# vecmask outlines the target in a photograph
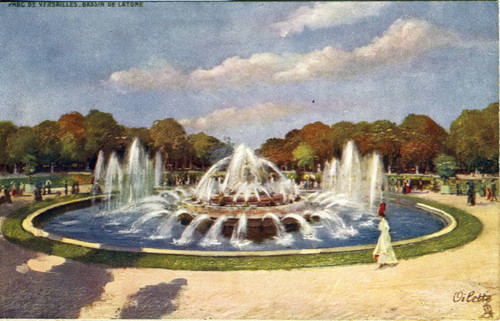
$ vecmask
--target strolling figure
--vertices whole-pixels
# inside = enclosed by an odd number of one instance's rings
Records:
[[[468,205],[474,206],[475,204],[475,187],[474,182],[470,181],[469,183],[468,181],[468,188],[467,193],[468,197],[467,204]]]
[[[391,244],[391,238],[389,232],[390,228],[388,223],[385,218],[385,214],[386,204],[382,202],[380,204],[378,213],[380,220],[378,227],[381,233],[378,240],[377,244],[373,252],[373,254],[379,264],[379,268],[383,268],[387,266],[395,266],[398,262],[395,254]]]
[[[491,187],[490,191],[491,189],[491,197],[490,201],[495,202],[493,201],[498,201],[498,199],[496,185],[495,181],[492,181]]]
[[[4,194],[5,202],[9,204],[13,203],[12,202],[11,195],[8,187],[6,186],[4,186]]]

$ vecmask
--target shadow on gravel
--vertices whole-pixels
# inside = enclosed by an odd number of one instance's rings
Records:
[[[152,286],[147,286],[141,289],[135,294],[129,297],[133,304],[124,308],[120,314],[120,318],[127,319],[157,319],[163,316],[174,312],[177,308],[173,301],[176,299],[183,286],[187,285],[187,280],[183,278],[177,278],[168,283],[162,283]]]
[[[70,260],[59,266],[55,267],[48,272],[38,272],[30,270],[25,263],[31,258],[36,257],[36,253],[24,249],[14,244],[9,243],[0,239],[0,318],[26,318],[37,319],[48,318],[52,319],[61,318],[78,318],[81,308],[99,299],[107,283],[112,280],[111,274],[103,267],[91,264],[85,264]],[[24,269],[18,269],[20,265]]]

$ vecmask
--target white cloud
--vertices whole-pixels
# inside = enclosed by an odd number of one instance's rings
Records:
[[[264,104],[258,104],[254,106],[240,109],[232,107],[233,108],[218,109],[207,115],[194,119],[187,119],[187,118],[179,120],[180,124],[189,129],[195,131],[209,131],[213,129],[221,130],[222,129],[228,129],[251,125],[258,125],[267,124],[286,119],[288,116],[301,113],[305,110],[296,106],[277,105],[272,103],[266,103]]]
[[[352,2],[343,2],[319,3],[314,4],[312,8],[305,6],[300,7],[291,14],[287,20],[275,23],[273,27],[279,30],[282,37],[285,37],[295,33],[300,33],[307,27],[313,30],[327,28],[338,25],[351,24],[366,17],[378,15],[382,9],[389,5],[387,2],[370,2],[366,3]]]
[[[374,38],[370,44],[347,51],[329,46],[306,54],[289,54],[279,55],[272,53],[257,53],[247,58],[243,58],[236,56],[225,59],[221,64],[210,69],[197,69],[188,74],[175,69],[165,62],[157,62],[144,69],[133,68],[129,70],[116,72],[111,75],[109,82],[134,88],[145,89],[153,89],[183,86],[189,88],[209,88],[243,86],[255,83],[283,83],[295,81],[309,81],[320,78],[324,78],[334,81],[371,73],[381,68],[407,62],[430,51],[449,46],[465,46],[458,35],[420,19],[399,19],[393,23],[381,37]]]
[[[283,81],[287,80],[304,81],[325,77],[334,80],[345,79],[356,75],[367,74],[386,66],[404,63],[433,50],[452,45],[461,46],[460,36],[433,25],[426,21],[417,19],[398,20],[393,23],[387,31],[380,37],[374,38],[369,45],[357,48],[350,52],[330,47],[304,55],[294,67],[277,73],[274,77]]]
[[[146,68],[132,68],[128,70],[115,72],[110,75],[109,82],[118,86],[121,87],[143,89],[154,89],[183,86],[186,81],[186,76],[181,71],[176,69],[163,60],[155,60],[149,64]]]
[[[223,61],[223,63],[209,70],[198,69],[191,73],[190,78],[192,86],[209,86],[227,84],[235,86],[247,85],[250,82],[262,81],[267,82],[272,78],[274,74],[284,69],[291,68],[296,58],[280,56],[272,53],[259,53],[253,55],[249,58],[245,59],[238,57],[231,57]]]
[[[381,61],[393,62],[406,61],[423,54],[431,50],[446,46],[460,43],[459,36],[451,32],[438,27],[426,21],[418,19],[403,20],[399,19],[392,24],[382,37],[374,39],[371,44],[354,50],[353,55],[357,58],[363,58],[374,62]]]

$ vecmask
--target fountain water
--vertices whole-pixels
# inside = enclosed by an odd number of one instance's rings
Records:
[[[231,238],[231,243],[235,246],[240,246],[244,244],[245,244],[246,240],[247,226],[248,222],[246,214],[242,214],[239,218],[235,227],[233,230]]]
[[[98,154],[97,161],[94,170],[94,181],[95,183],[99,183],[100,178],[103,173],[105,160],[104,155],[104,153],[101,149]]]
[[[125,178],[125,186],[122,201],[133,203],[152,193],[152,179],[151,181],[152,173],[150,172],[151,166],[151,162],[141,145],[139,139],[136,138],[133,143],[128,153],[128,161],[127,174]]]
[[[173,240],[174,244],[183,246],[184,245],[188,245],[194,241],[194,237],[197,229],[202,223],[210,219],[209,215],[205,214],[201,215],[197,216],[186,228],[181,235],[182,236],[178,239]]]
[[[92,234],[91,239],[96,238],[104,242],[115,242],[129,246],[145,246],[204,250],[208,249],[225,250],[270,250],[288,248],[310,248],[340,246],[360,244],[353,236],[370,232],[373,240],[367,242],[375,242],[379,233],[376,229],[376,214],[370,204],[376,204],[384,183],[381,159],[377,154],[362,160],[353,143],[347,143],[341,161],[334,159],[323,167],[323,190],[314,194],[300,194],[296,184],[284,176],[275,165],[264,159],[257,157],[250,148],[242,145],[237,148],[233,155],[220,161],[207,171],[194,191],[184,187],[161,191],[159,195],[151,196],[156,177],[152,162],[136,139],[129,150],[124,163],[120,165],[116,153],[111,153],[105,172],[104,191],[110,201],[98,210],[90,210],[95,220],[90,220],[76,211],[74,215],[65,214],[53,220],[65,217],[67,221],[60,224],[61,229],[69,228],[81,220],[85,226],[93,224],[89,231],[99,231],[96,235]],[[162,163],[156,159],[156,164]]]
[[[227,217],[223,215],[216,219],[216,220],[213,225],[208,232],[207,232],[205,237],[200,241],[200,245],[203,247],[207,247],[211,246],[220,245],[222,241],[222,232],[224,225],[224,224],[227,220]]]
[[[109,202],[113,192],[117,192],[121,194],[123,187],[123,172],[119,163],[116,153],[113,152],[110,158],[106,169],[105,184],[105,188],[104,190],[106,194]]]
[[[379,154],[374,153],[369,157],[362,159],[353,142],[348,142],[345,147],[342,154],[342,158],[340,162],[335,158],[325,164],[323,175],[323,190],[330,193],[320,195],[323,200],[329,198],[339,202],[343,200],[356,203],[361,203],[365,202],[373,206],[384,197],[382,193],[386,186],[385,177],[382,160]]]
[[[162,160],[162,156],[160,151],[158,151],[156,152],[155,161],[155,179],[154,186],[157,187],[161,186],[162,180],[162,169],[163,165]]]
[[[384,183],[383,164],[380,156],[378,153],[374,153],[371,158],[369,169],[368,174],[369,172],[370,187],[369,191],[370,199],[370,205],[373,206],[375,205],[377,200],[382,200],[383,198]],[[379,196],[380,195],[380,199],[377,199]]]
[[[271,203],[287,204],[296,198],[296,187],[294,182],[286,178],[274,164],[262,158],[258,158],[250,148],[242,144],[237,147],[233,155],[225,158],[216,163],[202,178],[195,191],[195,197],[199,200],[208,203],[216,203],[222,205],[241,203],[246,204],[256,204],[264,202]],[[218,176],[221,172],[225,172],[224,180],[221,182]]]

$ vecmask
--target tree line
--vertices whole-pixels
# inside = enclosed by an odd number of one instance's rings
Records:
[[[343,147],[347,141],[354,140],[362,156],[377,151],[382,156],[385,166],[395,172],[413,171],[417,166],[421,172],[434,171],[436,157],[444,155],[454,158],[459,169],[465,172],[478,170],[484,173],[498,173],[499,139],[498,101],[481,110],[466,110],[452,123],[449,132],[427,116],[411,114],[406,117],[400,125],[386,120],[353,123],[344,121],[329,126],[319,121],[305,125],[302,129],[295,129],[287,133],[284,138],[270,138],[256,151],[285,170],[315,170],[333,157],[340,158]],[[35,126],[16,126],[12,121],[0,121],[0,171],[11,172],[15,169],[28,174],[38,171],[47,171],[52,167],[58,170],[93,168],[99,151],[103,150],[108,156],[113,150],[122,157],[134,138],[138,137],[151,156],[158,151],[162,153],[166,169],[175,170],[190,168],[204,169],[222,158],[231,154],[233,149],[230,139],[226,137],[223,141],[202,132],[188,136],[182,125],[172,118],[155,121],[150,128],[142,127],[127,127],[118,123],[111,114],[93,109],[85,116],[77,112],[66,113],[56,121],[46,120]]]
[[[483,173],[497,173],[499,152],[499,110],[498,101],[481,110],[463,110],[462,114],[452,123],[449,132],[427,116],[411,114],[406,117],[400,125],[386,120],[379,120],[371,123],[363,121],[356,123],[342,121],[329,126],[321,122],[317,122],[305,125],[302,129],[295,129],[287,133],[284,138],[270,138],[261,146],[259,153],[284,169],[315,170],[333,157],[340,158],[343,148],[347,141],[353,140],[363,156],[377,151],[383,158],[384,166],[394,172],[413,172],[417,167],[421,173],[435,170],[435,160],[440,156],[447,156],[454,159],[459,170],[469,173],[477,169]]]
[[[73,112],[62,115],[57,121],[46,120],[33,127],[27,126],[17,127],[12,121],[0,121],[0,145],[4,147],[0,152],[0,171],[12,172],[16,169],[20,172],[30,174],[36,171],[49,171],[51,167],[60,170],[80,170],[94,167],[99,151],[103,150],[107,156],[114,150],[122,158],[127,148],[135,137],[139,138],[142,144],[151,156],[158,151],[162,153],[165,161],[165,168],[174,170],[192,167],[204,168],[219,159],[232,153],[232,145],[229,139],[221,141],[214,137],[201,133],[188,136],[182,126],[172,118],[155,121],[149,129],[144,127],[127,127],[118,123],[110,113],[106,113],[96,110],[92,110],[85,116],[77,112]]]

